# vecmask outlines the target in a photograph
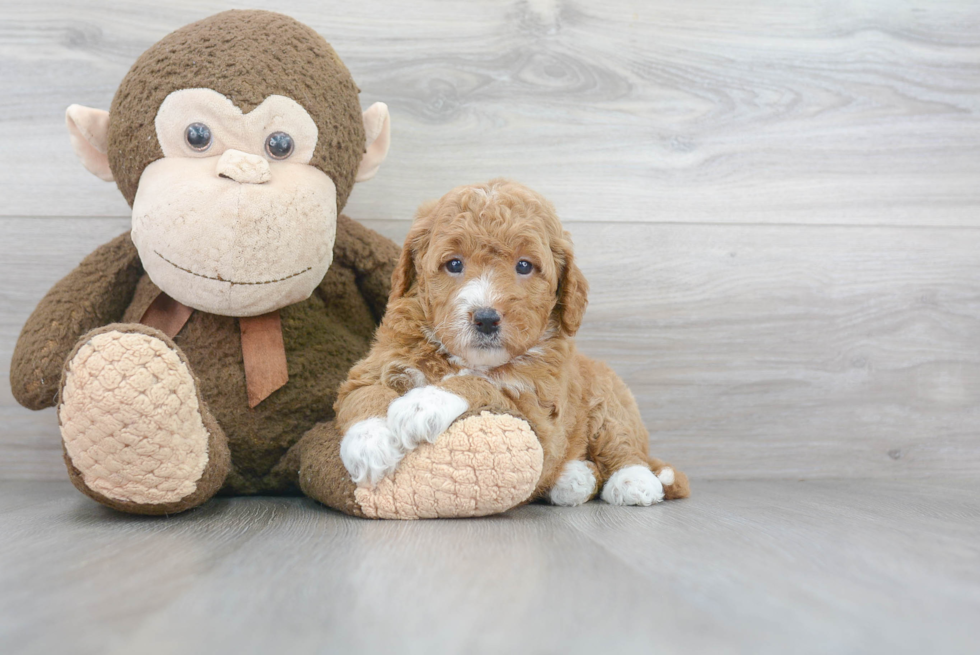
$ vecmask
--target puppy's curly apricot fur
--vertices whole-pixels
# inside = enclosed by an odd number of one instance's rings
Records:
[[[437,389],[461,397],[471,411],[503,411],[525,418],[536,432],[544,451],[544,468],[533,498],[548,497],[563,504],[578,504],[594,496],[617,471],[639,466],[656,474],[663,487],[651,501],[688,496],[687,476],[648,454],[648,436],[632,393],[608,366],[579,354],[572,337],[580,327],[587,304],[588,283],[576,264],[569,234],[564,231],[552,205],[538,194],[518,184],[495,179],[487,184],[459,187],[437,201],[422,206],[409,233],[395,271],[387,310],[369,355],[354,367],[340,390],[336,406],[338,429],[344,434],[361,422],[391,415],[392,402],[413,392],[421,400],[420,388]],[[554,489],[578,485],[570,503]],[[396,433],[393,438],[405,449],[413,446]],[[633,478],[620,476],[619,486],[629,487]],[[426,398],[446,398],[429,392]],[[412,410],[425,414],[424,405]]]

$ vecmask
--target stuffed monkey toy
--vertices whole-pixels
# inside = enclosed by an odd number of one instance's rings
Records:
[[[93,252],[45,295],[23,329],[13,355],[10,378],[15,398],[29,409],[56,407],[70,480],[80,491],[104,505],[133,514],[171,514],[199,506],[216,494],[306,494],[332,507],[359,516],[398,518],[484,515],[506,510],[530,496],[541,472],[541,448],[527,423],[517,416],[487,412],[462,417],[435,442],[411,454],[396,472],[371,489],[356,489],[339,458],[340,437],[331,423],[336,392],[351,366],[366,354],[385,307],[399,250],[392,242],[340,214],[355,182],[373,177],[390,145],[387,106],[378,102],[362,114],[354,81],[330,45],[311,29],[287,17],[264,11],[228,11],[176,30],[146,51],[123,78],[109,112],[73,105],[66,112],[72,145],[89,172],[116,184],[132,208],[132,229]],[[471,476],[473,461],[492,461],[492,470],[477,479]]]

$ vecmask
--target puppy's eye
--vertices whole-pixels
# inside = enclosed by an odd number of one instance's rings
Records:
[[[446,271],[452,274],[457,274],[462,272],[463,268],[463,261],[457,258],[455,258],[445,263],[445,267]]]
[[[529,275],[533,270],[533,264],[526,260],[520,260],[516,266],[516,270],[518,274],[523,275]]]
[[[208,126],[199,122],[193,123],[186,128],[185,133],[185,139],[188,145],[194,150],[202,152],[208,149],[212,143],[212,135]]]
[[[266,150],[272,159],[285,159],[293,152],[293,141],[290,135],[284,132],[276,132],[269,135],[266,141]]]

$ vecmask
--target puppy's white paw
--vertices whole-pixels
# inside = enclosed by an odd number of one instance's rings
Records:
[[[342,439],[340,450],[341,460],[355,483],[360,485],[366,483],[372,486],[388,474],[394,471],[404,455],[398,439],[391,431],[384,420],[380,418],[371,418],[359,422],[350,427]]]
[[[670,467],[664,467],[657,475],[657,477],[664,486],[669,486],[673,484],[675,480],[675,475],[674,470]]]
[[[413,389],[390,403],[387,415],[387,426],[400,442],[405,451],[413,449],[422,442],[434,442],[437,436],[443,432],[462,414],[469,408],[468,402],[461,397],[432,385]]]
[[[588,465],[582,461],[574,460],[565,463],[561,475],[549,493],[551,504],[565,506],[576,506],[587,502],[592,496],[596,487],[596,479]]]
[[[610,504],[619,505],[633,505],[648,506],[663,500],[664,496],[663,484],[646,465],[635,465],[622,468],[617,471],[608,479],[603,487],[601,494],[602,499]]]

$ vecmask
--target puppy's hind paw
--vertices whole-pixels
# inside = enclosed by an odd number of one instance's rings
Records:
[[[404,455],[397,437],[391,432],[382,418],[371,418],[359,422],[350,427],[342,439],[340,450],[340,455],[342,462],[356,484],[373,486],[388,474],[394,472]]]
[[[622,505],[648,506],[662,501],[664,497],[664,489],[661,481],[646,465],[635,465],[622,468],[615,472],[606,482],[602,489],[601,498],[609,504]]]
[[[387,414],[387,425],[389,429],[401,443],[403,449],[410,450],[424,442],[432,443],[441,434],[446,431],[455,420],[469,408],[469,403],[461,397],[432,385],[413,389],[390,403]]]

